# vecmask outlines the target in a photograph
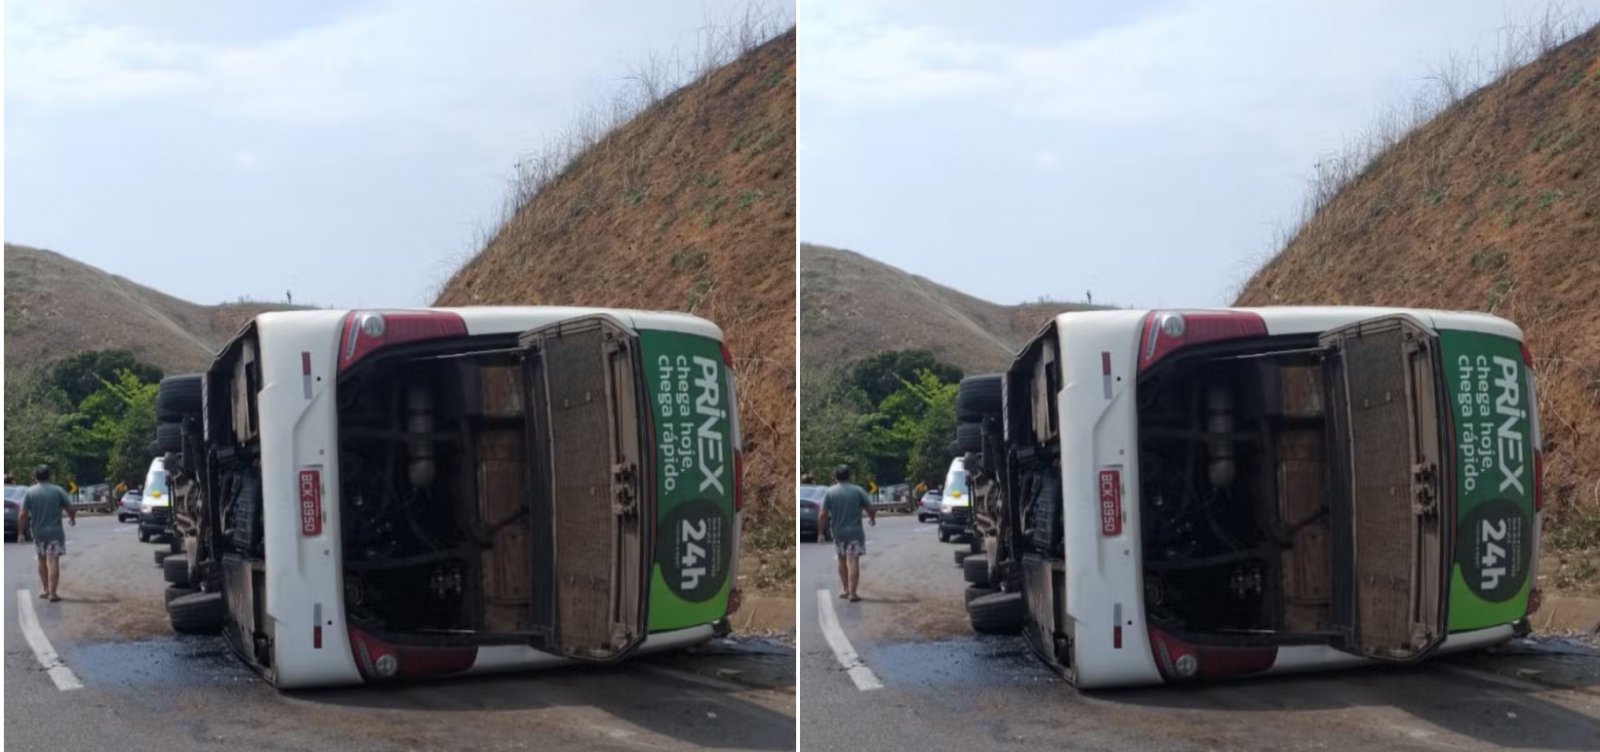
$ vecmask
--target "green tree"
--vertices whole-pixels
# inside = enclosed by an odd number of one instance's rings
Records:
[[[99,388],[85,392],[75,378],[93,370],[51,369],[8,371],[5,410],[6,439],[5,454],[6,468],[20,479],[31,475],[33,467],[44,462],[56,469],[60,482],[96,483],[106,479],[139,481],[150,459],[148,448],[155,426],[154,400],[159,387],[146,368],[121,368],[106,376],[94,376]],[[68,394],[83,393],[82,398],[73,403]],[[85,361],[81,363],[116,361]]]
[[[48,387],[59,390],[63,408],[70,409],[79,405],[92,394],[101,390],[106,381],[115,380],[121,371],[129,371],[145,382],[159,382],[163,375],[160,369],[140,361],[130,352],[123,349],[80,353],[51,364],[46,368],[44,378]]]
[[[149,447],[156,425],[155,401],[159,388],[158,383],[144,381],[132,371],[119,371],[117,382],[106,382],[104,391],[98,394],[108,394],[121,405],[120,418],[108,427],[106,434],[110,444],[107,459],[105,477],[107,481],[141,482],[152,458]]]
[[[9,367],[6,373],[4,458],[6,469],[20,483],[30,482],[34,468],[40,464],[47,464],[65,473],[69,466],[67,418],[58,407],[58,401],[46,392],[41,372]]]
[[[864,407],[873,410],[892,394],[904,388],[905,382],[917,379],[919,371],[930,371],[943,382],[958,382],[962,376],[961,370],[938,360],[932,352],[927,350],[907,350],[882,353],[865,359],[852,365],[844,377],[848,388],[858,390],[865,401]]]
[[[960,373],[936,366],[900,375],[892,373],[896,361],[883,360],[871,368],[838,370],[806,369],[801,374],[801,467],[821,480],[830,476],[834,467],[843,463],[865,473],[859,479],[885,485],[904,481],[940,484],[951,459],[949,448],[955,428],[954,402]],[[859,377],[870,373],[869,382],[886,373],[894,377],[895,387],[886,391],[875,386],[885,396],[872,403]]]
[[[950,450],[956,427],[955,401],[959,385],[945,380],[930,371],[921,371],[917,382],[907,383],[907,391],[919,401],[922,407],[914,441],[908,456],[906,478],[910,481],[927,483],[931,485],[942,485],[944,476],[954,457]]]
[[[859,470],[866,466],[866,426],[859,395],[851,394],[839,371],[806,366],[801,373],[801,469],[814,475],[818,483],[830,480],[834,468],[841,464],[848,464]]]

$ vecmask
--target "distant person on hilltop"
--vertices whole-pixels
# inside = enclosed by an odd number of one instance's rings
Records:
[[[865,538],[862,518],[864,513],[871,525],[875,526],[875,512],[865,490],[850,482],[852,469],[847,465],[840,465],[835,472],[835,484],[827,488],[817,524],[820,530],[830,531],[835,544],[842,589],[839,596],[853,602],[859,602],[860,557],[865,551]]]
[[[42,590],[39,596],[53,602],[59,602],[60,557],[65,553],[65,536],[61,518],[66,517],[69,525],[75,526],[75,511],[66,490],[50,482],[51,471],[48,465],[41,465],[34,473],[36,484],[26,489],[17,524],[20,530],[29,530],[35,544]]]
[[[286,301],[288,305],[292,305],[292,293],[286,289]]]

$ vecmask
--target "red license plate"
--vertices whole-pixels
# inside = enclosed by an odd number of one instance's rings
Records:
[[[319,535],[322,531],[322,509],[320,471],[313,469],[299,471],[299,504],[302,535],[308,536]]]
[[[1102,534],[1106,536],[1120,535],[1122,529],[1122,506],[1120,476],[1120,471],[1112,469],[1099,471],[1099,503]]]

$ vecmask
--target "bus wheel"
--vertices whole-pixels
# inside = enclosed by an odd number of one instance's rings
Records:
[[[221,593],[209,593],[199,592],[175,598],[167,604],[169,619],[174,630],[185,634],[214,634],[222,630],[225,606]]]
[[[966,605],[972,629],[980,633],[1014,635],[1021,631],[1025,615],[1025,610],[1021,593],[1001,592],[975,598]]]

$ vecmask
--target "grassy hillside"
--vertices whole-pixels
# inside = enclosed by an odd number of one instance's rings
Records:
[[[1067,303],[1001,305],[985,301],[851,251],[804,243],[801,247],[801,348],[806,366],[844,363],[891,350],[927,349],[943,360],[969,373],[997,370],[1007,363],[1015,351],[1050,318],[1063,311],[1088,309],[1092,306]]]
[[[254,303],[207,306],[184,301],[52,251],[8,244],[4,248],[5,282],[5,360],[8,368],[28,368],[86,351],[124,349],[168,373],[198,370],[208,363],[213,353],[255,314],[290,306]]]
[[[740,405],[746,444],[747,510],[757,526],[750,542],[789,552],[793,537],[794,432],[795,34],[792,29],[668,95],[593,144],[528,198],[484,249],[444,284],[438,305],[564,304],[686,311],[711,319],[725,331],[740,379]],[[789,578],[793,571],[792,553],[780,573],[765,576]]]
[[[1391,147],[1318,210],[1281,252],[1243,287],[1240,305],[1299,304],[1368,304],[1482,310],[1509,318],[1525,329],[1538,373],[1546,455],[1547,541],[1557,554],[1540,576],[1558,587],[1600,581],[1600,330],[1594,326],[1600,319],[1600,27],[1596,27],[1459,101]]]

